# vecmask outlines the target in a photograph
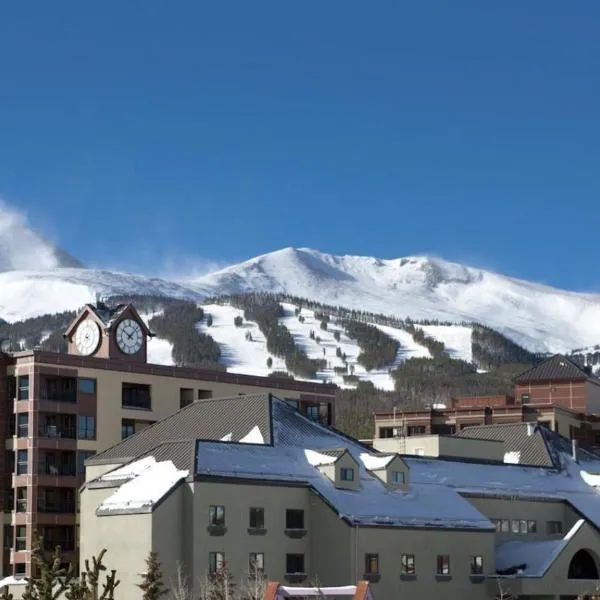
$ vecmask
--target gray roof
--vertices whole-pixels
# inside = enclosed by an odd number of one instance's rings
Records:
[[[571,359],[563,355],[558,354],[522,373],[515,378],[515,383],[524,383],[532,381],[576,381],[589,380],[599,382],[599,380],[588,373],[580,366]]]
[[[504,452],[520,452],[519,464],[550,467],[554,464],[545,441],[536,423],[513,423],[511,424],[503,424],[476,426],[467,427],[454,435],[458,437],[474,438],[492,441],[499,441],[504,442]]]
[[[176,412],[89,459],[86,464],[114,464],[127,462],[139,456],[144,455],[167,442],[191,443],[198,439],[218,440],[230,434],[233,441],[237,441],[247,435],[254,426],[258,426],[266,443],[271,444],[270,407],[270,393],[257,393],[221,398],[199,400]],[[173,451],[177,446],[169,446]]]

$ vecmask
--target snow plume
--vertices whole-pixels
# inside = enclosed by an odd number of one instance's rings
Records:
[[[60,267],[80,267],[80,263],[57,248],[30,229],[26,215],[8,206],[4,201],[0,198],[0,272],[15,270],[45,270]]]

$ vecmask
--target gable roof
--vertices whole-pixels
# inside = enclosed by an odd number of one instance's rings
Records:
[[[68,337],[81,321],[83,316],[87,313],[91,313],[102,326],[105,331],[111,328],[121,316],[128,312],[132,313],[132,315],[140,324],[145,333],[149,337],[154,337],[154,335],[147,326],[135,308],[133,304],[129,303],[113,306],[109,306],[101,302],[97,302],[96,305],[87,303],[80,311],[64,333],[64,337]]]
[[[554,463],[542,434],[536,423],[512,423],[510,424],[501,424],[470,426],[456,433],[456,437],[474,438],[491,441],[499,441],[504,443],[505,461],[524,465],[552,467]],[[510,460],[506,455],[511,455]]]
[[[160,421],[145,428],[112,447],[88,459],[87,465],[124,463],[150,452],[167,442],[182,443],[187,441],[193,445],[197,439],[220,440],[231,435],[232,442],[242,439],[257,425],[266,444],[271,442],[270,408],[271,396],[267,392],[230,397],[199,400],[183,408]]]
[[[519,375],[514,379],[515,383],[522,383],[542,381],[580,381],[589,380],[600,384],[599,380],[588,373],[580,366],[571,359],[561,354],[558,354],[527,370]]]

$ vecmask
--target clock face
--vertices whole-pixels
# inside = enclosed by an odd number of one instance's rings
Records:
[[[138,322],[131,319],[125,319],[118,323],[116,330],[116,341],[119,348],[124,354],[132,355],[138,352],[142,346],[144,337],[142,329]]]
[[[90,319],[85,319],[79,326],[76,331],[74,339],[77,350],[81,355],[88,356],[95,352],[100,342],[100,327],[96,322]]]

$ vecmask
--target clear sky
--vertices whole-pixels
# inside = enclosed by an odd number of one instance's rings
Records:
[[[33,0],[0,3],[0,194],[12,207],[27,213],[33,225],[88,264],[156,272],[163,264],[229,263],[286,246],[308,246],[328,252],[374,255],[385,258],[427,253],[577,290],[600,288],[597,266],[600,217],[600,1],[531,0],[527,2],[351,0],[171,2],[148,0],[90,2]]]

